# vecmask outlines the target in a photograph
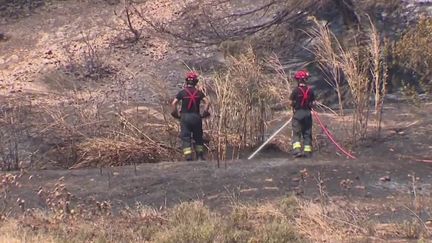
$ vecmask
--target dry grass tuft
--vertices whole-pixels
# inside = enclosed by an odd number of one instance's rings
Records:
[[[360,212],[352,212],[333,203],[328,203],[324,204],[307,201],[301,201],[300,204],[299,216],[296,220],[297,227],[301,234],[306,236],[306,238],[310,239],[314,242],[343,242],[344,240],[367,236],[369,236],[369,230],[364,226],[367,219],[361,216]]]
[[[22,185],[18,182],[18,179],[22,176],[20,175],[16,175],[8,173],[6,174],[0,174],[0,222],[6,218],[9,214],[13,205],[11,204],[13,204],[12,200],[10,196],[10,192],[14,189],[18,188]],[[19,198],[17,202],[18,204],[25,203],[20,200]]]
[[[215,98],[214,107],[213,105],[214,116],[207,124],[213,142],[211,150],[217,152],[217,158],[221,160],[238,158],[239,151],[247,147],[252,146],[264,140],[267,122],[271,116],[271,106],[283,99],[289,89],[285,84],[285,77],[277,75],[271,78],[265,74],[264,67],[270,63],[278,63],[273,61],[266,63],[258,58],[253,49],[250,46],[245,52],[236,56],[231,56],[227,57],[228,63],[224,70],[216,75],[213,83],[205,87],[209,94]],[[232,150],[231,156],[228,155],[228,149]]]
[[[315,42],[311,51],[315,54],[315,58],[317,62],[318,66],[324,75],[324,81],[326,82],[334,89],[338,96],[339,110],[339,114],[343,116],[343,97],[341,88],[343,80],[342,77],[342,71],[339,65],[339,57],[338,53],[340,53],[343,51],[341,46],[337,44],[335,46],[334,42],[338,43],[337,38],[326,25],[321,24],[317,19],[313,17],[312,19],[316,26],[310,31],[310,35],[315,38]]]
[[[313,51],[320,68],[326,75],[326,82],[331,85],[338,94],[340,114],[343,114],[343,108],[342,103],[348,103],[343,98],[341,92],[341,88],[345,79],[352,98],[351,102],[354,107],[351,137],[355,143],[360,139],[364,139],[368,132],[368,126],[370,111],[370,100],[375,98],[375,109],[377,116],[377,120],[378,132],[380,132],[382,109],[386,92],[387,70],[387,65],[384,58],[386,49],[374,24],[370,21],[369,26],[365,26],[365,30],[354,36],[350,42],[350,45],[343,46],[339,40],[332,32],[329,27],[320,23],[315,18],[313,20],[316,26],[309,34],[316,39]]]

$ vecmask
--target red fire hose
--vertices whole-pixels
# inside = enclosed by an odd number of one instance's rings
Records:
[[[312,109],[312,113],[318,122],[320,126],[324,132],[331,141],[339,150],[347,156],[352,159],[356,159],[357,158],[343,148],[342,146],[337,143],[332,135],[329,130],[325,127],[320,118],[318,115],[318,113],[313,110]]]

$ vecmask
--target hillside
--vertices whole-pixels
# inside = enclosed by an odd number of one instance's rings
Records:
[[[147,0],[140,1],[118,0],[0,0],[0,242],[412,242],[428,242],[431,238],[431,202],[432,178],[429,174],[432,156],[432,85],[430,35],[432,28],[431,3],[416,1],[296,0],[234,1],[212,0],[197,1]],[[314,153],[312,159],[294,159],[291,155],[291,127],[286,127],[254,160],[246,160],[249,154],[292,116],[287,104],[289,94],[296,84],[291,75],[298,69],[308,69],[312,75],[309,84],[317,91],[319,104],[315,109],[337,141],[358,159],[347,159],[327,137],[315,120],[313,131]],[[200,73],[199,87],[212,99],[211,117],[204,121],[207,162],[183,162],[178,121],[170,116],[170,102],[183,85],[184,75],[190,69]]]

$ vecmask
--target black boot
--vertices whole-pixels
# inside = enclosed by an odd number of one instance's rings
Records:
[[[188,161],[193,161],[194,160],[192,154],[188,155],[185,155],[185,160]]]
[[[300,149],[294,149],[293,151],[293,155],[295,158],[302,157],[302,153]]]

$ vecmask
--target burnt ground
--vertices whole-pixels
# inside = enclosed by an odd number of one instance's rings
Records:
[[[239,198],[262,198],[285,195],[301,189],[305,196],[313,197],[317,191],[317,185],[318,175],[322,178],[330,195],[336,196],[342,192],[339,184],[341,180],[348,179],[353,181],[353,189],[342,193],[354,197],[384,197],[402,192],[409,193],[412,179],[407,176],[412,173],[421,178],[420,184],[425,193],[431,193],[432,186],[427,184],[432,178],[430,173],[431,165],[405,161],[404,163],[383,161],[378,158],[371,162],[359,160],[351,161],[337,159],[330,161],[325,161],[314,159],[288,159],[273,159],[246,161],[240,160],[227,163],[227,168],[219,168],[212,162],[197,162],[146,164],[136,166],[136,172],[134,166],[126,167],[65,171],[42,171],[33,173],[33,178],[27,183],[23,180],[24,186],[17,192],[22,196],[35,190],[40,186],[55,184],[60,177],[65,177],[65,182],[68,188],[78,196],[85,197],[95,196],[99,200],[123,201],[128,204],[139,202],[156,206],[162,205],[166,202],[171,204],[191,200],[206,200],[216,206],[223,202],[224,194],[238,194]],[[303,184],[301,180],[301,172],[305,168],[309,175]],[[391,177],[391,182],[381,182],[380,178],[387,175]]]
[[[432,165],[409,161],[387,161],[377,157],[370,157],[366,160],[362,158],[354,161],[341,159],[323,160],[318,155],[312,159],[271,159],[247,161],[243,160],[227,162],[227,167],[217,168],[215,162],[206,162],[143,164],[136,167],[132,166],[114,168],[61,171],[54,170],[32,172],[33,177],[30,181],[26,175],[21,179],[22,187],[13,191],[14,197],[19,197],[25,199],[28,207],[44,207],[44,203],[37,197],[38,187],[53,188],[60,177],[64,177],[65,185],[71,193],[77,197],[79,201],[93,200],[102,201],[110,201],[115,208],[121,208],[138,203],[158,208],[169,207],[184,201],[202,200],[212,208],[225,209],[234,203],[266,201],[293,194],[312,199],[319,199],[321,195],[319,190],[318,181],[322,179],[323,191],[331,199],[339,198],[360,203],[365,202],[388,207],[399,207],[412,205],[412,178],[407,174],[414,174],[419,179],[416,184],[418,194],[430,197],[432,190]],[[351,185],[343,187],[344,181]],[[395,214],[387,216],[399,217]],[[388,177],[384,182],[383,177]]]

